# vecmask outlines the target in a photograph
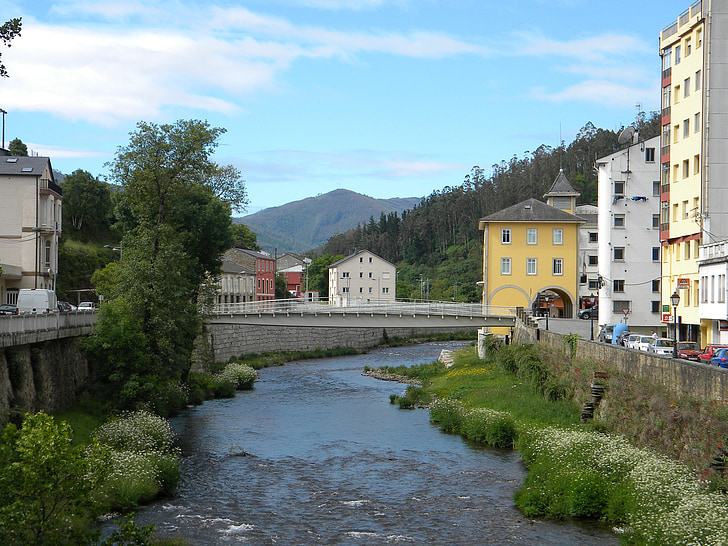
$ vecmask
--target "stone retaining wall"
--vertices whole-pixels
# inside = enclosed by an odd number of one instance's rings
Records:
[[[577,356],[598,362],[608,362],[624,373],[660,385],[677,394],[686,394],[697,399],[712,401],[721,401],[728,400],[728,369],[719,368],[680,359],[676,360],[670,357],[660,356],[619,346],[582,339],[577,340]],[[517,320],[514,336],[514,343],[540,343],[559,351],[564,351],[564,335],[526,326],[521,320]]]

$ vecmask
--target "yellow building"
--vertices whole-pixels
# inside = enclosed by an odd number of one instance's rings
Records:
[[[714,325],[710,319],[701,319],[700,303],[708,303],[704,290],[701,301],[698,265],[700,246],[715,244],[728,237],[728,140],[725,135],[728,124],[728,54],[725,45],[728,39],[728,3],[714,0],[696,1],[660,33],[659,47],[662,60],[661,86],[662,90],[661,197],[660,225],[662,280],[662,319],[666,324],[673,321],[673,309],[670,303],[670,294],[677,293],[680,298],[676,311],[680,339],[698,340],[702,345],[713,342]]]
[[[559,207],[554,206],[535,199],[529,199],[481,219],[478,224],[484,236],[483,265],[483,303],[490,306],[519,307],[535,311],[548,309],[550,316],[570,318],[574,316],[578,295],[578,230],[584,220],[567,211],[574,210],[577,194],[561,172],[550,192],[544,196]]]

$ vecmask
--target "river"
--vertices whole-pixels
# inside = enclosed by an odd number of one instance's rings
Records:
[[[361,375],[364,366],[415,364],[435,360],[443,348],[453,348],[454,343],[436,343],[398,348],[379,349],[363,355],[297,362],[260,371],[254,390],[238,393],[236,398],[210,401],[171,420],[183,451],[182,478],[175,496],[141,508],[134,519],[141,525],[155,523],[158,535],[184,536],[192,545],[244,544],[273,545],[345,544],[350,545],[413,544],[471,545],[501,544],[577,545],[618,544],[618,538],[597,526],[528,520],[513,506],[513,495],[526,475],[516,451],[501,451],[472,446],[458,436],[446,434],[431,424],[427,410],[400,410],[389,402],[390,394],[400,394],[406,386]]]

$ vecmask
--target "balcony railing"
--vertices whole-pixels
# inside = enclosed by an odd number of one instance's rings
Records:
[[[699,249],[699,259],[703,260],[728,257],[728,241],[721,241],[716,243],[701,245]]]

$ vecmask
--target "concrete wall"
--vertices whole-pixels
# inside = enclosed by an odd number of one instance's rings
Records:
[[[609,344],[580,339],[577,343],[577,357],[610,364],[616,366],[618,370],[626,374],[660,385],[677,394],[691,396],[697,399],[721,401],[728,400],[728,369],[715,367],[683,360],[678,360]],[[519,319],[514,332],[514,343],[541,343],[555,350],[564,351],[564,335],[525,326]]]
[[[404,338],[422,335],[448,332],[471,331],[475,332],[478,327],[444,329],[438,328],[346,328],[312,327],[308,328],[273,326],[250,326],[227,324],[207,324],[207,338],[214,362],[226,362],[229,358],[249,354],[279,351],[309,351],[319,349],[331,349],[339,347],[346,347],[362,350],[370,349],[381,343],[385,335],[389,337],[400,337]]]

